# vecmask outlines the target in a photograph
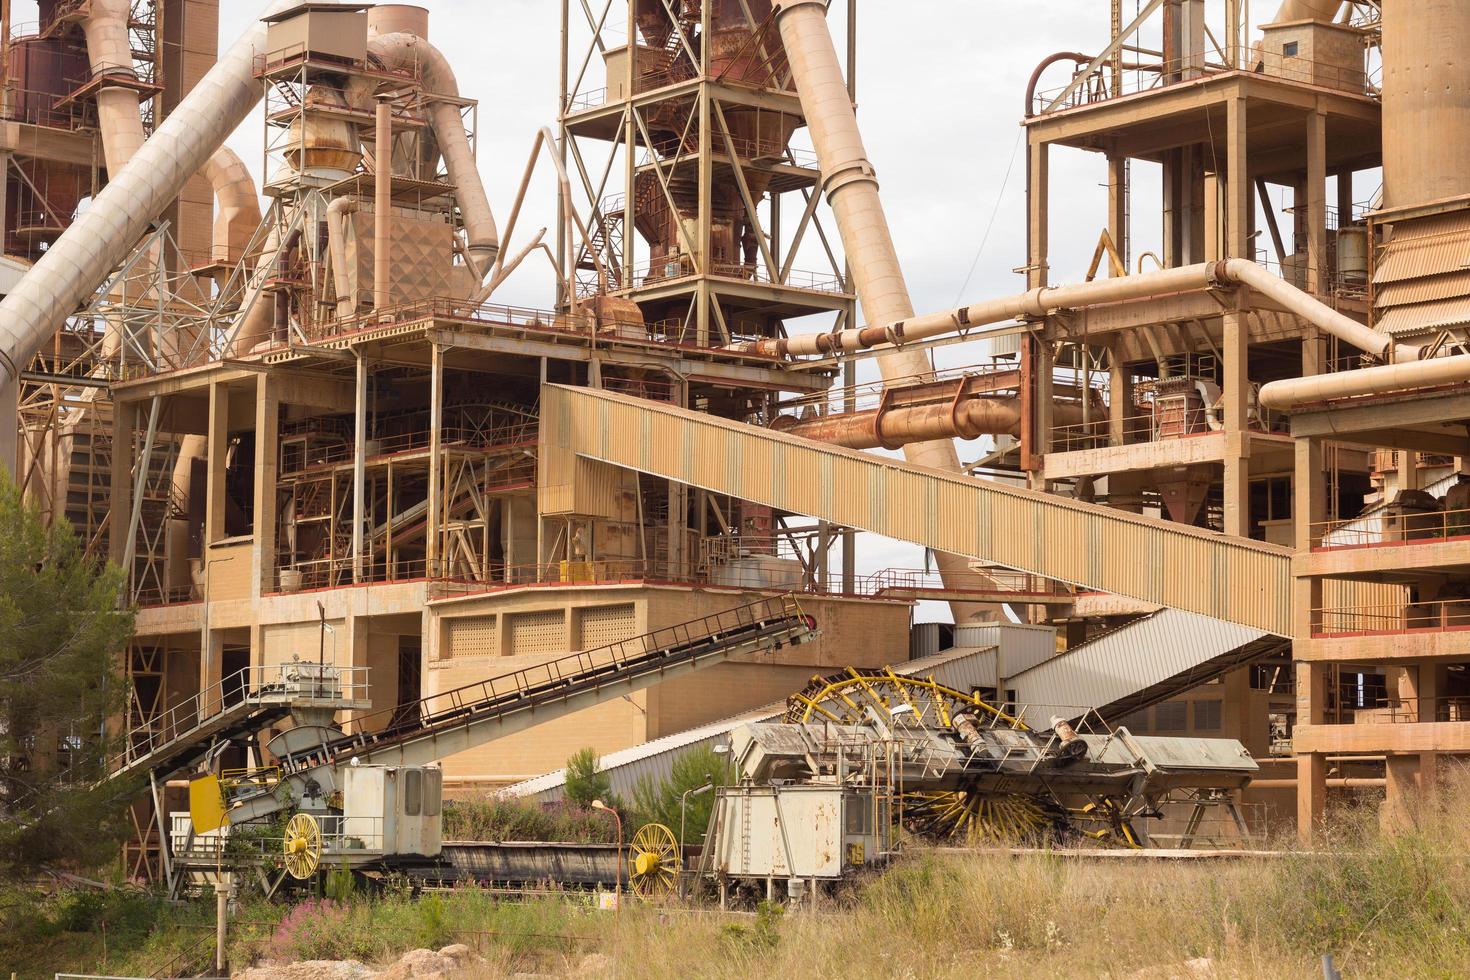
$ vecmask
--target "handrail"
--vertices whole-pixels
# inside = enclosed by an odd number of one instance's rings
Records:
[[[368,700],[367,667],[320,666],[310,661],[293,661],[282,664],[249,666],[225,677],[163,713],[133,727],[121,736],[122,748],[107,760],[106,770],[114,775],[170,744],[184,742],[195,732],[223,712],[243,706],[259,706],[269,703],[284,703],[288,700],[309,700],[336,703]]]
[[[640,671],[665,668],[681,660],[695,660],[754,639],[778,644],[815,634],[815,621],[804,613],[795,595],[787,594],[757,601],[613,643],[471,683],[421,699],[416,706],[395,706],[356,717],[353,733],[280,760],[287,774],[348,757],[358,757],[432,736],[445,729],[466,726],[542,701],[570,695],[586,685],[606,684]]]

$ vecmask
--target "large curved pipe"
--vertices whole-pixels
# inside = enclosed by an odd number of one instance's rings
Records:
[[[115,77],[136,82],[128,24],[131,12],[131,0],[91,0],[89,12],[82,24],[93,78]],[[135,87],[103,84],[95,98],[105,163],[110,178],[117,175],[143,145],[145,134],[139,104],[139,92]]]
[[[821,169],[822,185],[842,239],[859,300],[868,322],[888,323],[912,317],[914,311],[879,194],[878,183],[862,139],[853,103],[826,19],[827,0],[775,0],[776,21],[806,123]],[[961,470],[958,454],[951,439],[906,444],[903,451],[908,462],[953,472]],[[896,351],[879,358],[880,373],[888,379],[932,376],[933,367],[924,351]],[[941,554],[935,557],[945,580],[959,581],[971,574],[966,558]],[[957,623],[981,611],[970,604],[951,603]]]
[[[110,181],[0,304],[0,390],[15,384],[21,367],[45,344],[65,320],[78,309],[136,243],[152,221],[178,194],[261,98],[261,89],[254,75],[254,53],[265,46],[266,25],[258,22],[229,48],[126,165],[110,176]],[[295,0],[273,0],[267,12],[274,13],[294,5]]]
[[[356,313],[358,302],[354,270],[349,267],[347,244],[347,217],[359,209],[358,201],[352,197],[338,197],[331,201],[327,209],[328,244],[332,264],[337,313],[340,318],[350,317]]]
[[[1343,0],[1284,0],[1269,24],[1289,23],[1304,20],[1313,20],[1328,23],[1334,22],[1343,5]]]
[[[904,319],[886,325],[760,341],[755,350],[771,356],[799,356],[849,353],[887,343],[900,347],[913,342],[1021,318],[1040,318],[1056,310],[1072,309],[1218,287],[1246,285],[1324,331],[1372,355],[1408,361],[1418,356],[1416,349],[1393,345],[1392,339],[1332,309],[1249,260],[1233,259],[1069,285],[1043,287],[942,313]]]
[[[255,232],[262,220],[259,198],[253,178],[239,156],[227,147],[221,146],[206,161],[202,172],[213,188],[217,206],[212,235],[212,262],[231,265],[241,261]]]
[[[431,100],[429,107],[430,122],[451,181],[456,187],[456,197],[464,219],[468,252],[478,272],[482,273],[490,268],[500,250],[498,231],[483,183],[455,100],[459,98],[457,78],[443,55],[425,39],[409,33],[375,35],[369,39],[369,51],[390,70],[421,69],[423,85],[428,95],[443,97]],[[358,108],[370,107],[375,81],[368,78],[350,86],[348,93],[349,103]]]
[[[1092,61],[1092,56],[1077,52],[1056,52],[1043,59],[1033,71],[1028,81],[1026,89],[1023,113],[1028,118],[1035,114],[1034,103],[1036,89],[1045,70],[1054,64],[1063,61],[1070,60],[1077,64],[1087,65]]]
[[[1455,355],[1405,363],[1395,363],[1360,369],[1271,382],[1260,388],[1259,399],[1264,406],[1281,411],[1287,411],[1306,405],[1327,402],[1337,399],[1406,391],[1470,382],[1470,355]]]

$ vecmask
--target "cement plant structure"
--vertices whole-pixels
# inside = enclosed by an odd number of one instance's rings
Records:
[[[491,119],[459,87],[418,6],[280,2],[222,54],[213,0],[42,0],[40,24],[16,30],[5,9],[0,445],[29,497],[131,573],[129,600],[140,606],[125,730],[136,733],[253,667],[318,656],[371,673],[370,725],[441,691],[792,590],[822,631],[818,641],[711,666],[443,760],[450,792],[502,786],[553,770],[584,744],[610,755],[779,701],[819,673],[908,662],[913,602],[939,598],[955,609],[955,642],[987,657],[972,682],[998,702],[1096,710],[1136,731],[1237,737],[1270,770],[1245,793],[1310,837],[1333,791],[1381,792],[1390,824],[1432,787],[1439,754],[1470,754],[1470,632],[1465,321],[1470,321],[1470,75],[1455,46],[1470,33],[1470,10],[1454,0],[1289,0],[1261,30],[1248,30],[1240,0],[1114,0],[1107,47],[1045,57],[1024,96],[1029,214],[1024,292],[937,314],[915,315],[854,112],[854,0],[834,44],[825,0],[563,0],[558,128],[527,134],[527,182],[487,193],[474,162]],[[1065,216],[1098,245],[1091,269],[1051,269],[1050,163],[1055,147],[1102,153],[1109,178],[1094,221]],[[857,530],[933,548],[939,570],[857,574]],[[523,263],[550,258],[560,284],[546,311],[495,305],[494,290]],[[133,870],[150,868],[181,790],[162,786],[138,812]],[[264,201],[223,140],[260,104],[266,138]],[[558,226],[529,235],[518,220],[535,167],[557,175]],[[1163,252],[1134,254],[1128,222],[1146,206],[1163,214]],[[1135,162],[1162,167],[1163,200],[1144,203],[1131,193]],[[930,350],[972,343],[974,368],[935,372]],[[995,436],[995,452],[966,471],[953,439]],[[856,364],[871,357],[883,383],[858,385]]]

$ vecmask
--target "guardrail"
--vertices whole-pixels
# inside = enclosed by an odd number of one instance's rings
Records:
[[[250,666],[225,677],[184,701],[124,733],[121,737],[122,749],[107,760],[106,771],[117,772],[174,743],[180,742],[220,713],[243,706],[287,702],[295,699],[333,702],[369,700],[368,667],[321,666],[306,660],[282,664]]]
[[[1372,514],[1346,519],[1318,522],[1311,524],[1312,550],[1323,551],[1390,545],[1425,544],[1470,537],[1470,509],[1440,510],[1412,510],[1391,505]]]

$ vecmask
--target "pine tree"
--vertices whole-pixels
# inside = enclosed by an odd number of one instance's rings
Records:
[[[117,668],[133,630],[133,611],[118,607],[124,578],[120,569],[88,560],[74,531],[63,519],[46,528],[4,469],[0,467],[0,875],[19,875],[48,864],[93,868],[114,852],[123,833],[124,813],[138,787],[102,783],[109,746],[104,726],[124,705],[124,687]]]

